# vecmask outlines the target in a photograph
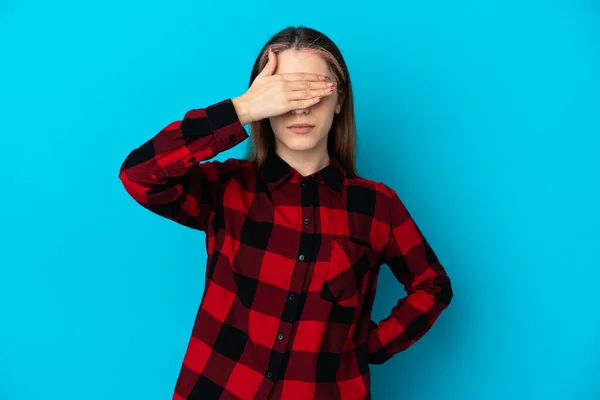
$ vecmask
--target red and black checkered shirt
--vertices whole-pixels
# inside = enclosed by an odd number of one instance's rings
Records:
[[[314,399],[331,400],[370,399],[370,364],[381,364],[417,341],[428,331],[452,298],[451,284],[446,272],[394,190],[382,183],[350,176],[335,157],[320,171],[304,178],[274,152],[260,170],[247,160],[230,158],[224,161],[208,160],[250,137],[241,124],[231,101],[227,99],[208,107],[187,111],[182,121],[173,122],[128,155],[121,166],[119,177],[130,196],[148,210],[206,234],[207,260],[204,291],[172,399]],[[387,318],[377,323],[370,318],[379,270],[384,263],[406,290]]]

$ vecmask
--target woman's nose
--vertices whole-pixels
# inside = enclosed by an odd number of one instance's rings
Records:
[[[292,113],[295,114],[305,114],[309,112],[309,108],[301,108],[303,109],[298,109],[292,110]]]

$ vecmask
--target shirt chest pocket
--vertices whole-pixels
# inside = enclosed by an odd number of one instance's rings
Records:
[[[358,243],[347,237],[343,236],[337,236],[332,241],[330,245],[330,255],[327,267],[327,273],[320,293],[320,297],[328,301],[336,303],[341,306],[350,307],[360,307],[363,303],[365,277],[370,269],[370,264],[369,257],[370,247],[365,244]]]

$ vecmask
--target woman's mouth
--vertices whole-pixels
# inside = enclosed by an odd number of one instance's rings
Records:
[[[298,125],[300,124],[296,124],[289,127],[287,128],[294,132],[298,134],[304,134],[309,132],[315,127],[310,125],[304,124]]]

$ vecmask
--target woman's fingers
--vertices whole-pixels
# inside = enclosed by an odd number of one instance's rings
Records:
[[[297,109],[309,107],[317,103],[321,100],[322,96],[317,96],[319,97],[315,97],[307,99],[303,99],[293,100],[289,102],[292,106],[292,109]]]
[[[286,81],[284,85],[286,93],[286,98],[289,100],[294,100],[307,99],[331,94],[337,88],[337,82],[332,82],[307,79],[293,79],[296,78],[306,77],[310,78],[313,74],[284,74],[289,76],[284,78]],[[288,79],[293,75],[292,79]]]
[[[297,90],[289,91],[287,95],[287,99],[292,101],[297,100],[307,99],[314,98],[320,96],[326,96],[331,94],[335,90],[332,86],[331,88],[309,89],[306,88],[302,90]]]
[[[280,74],[285,80],[290,81],[308,81],[321,82],[326,81],[330,78],[328,76],[311,73],[283,73],[285,74]]]
[[[285,82],[285,85],[288,90],[300,91],[308,89],[326,89],[329,87],[335,87],[338,83],[334,82],[312,81],[310,80],[296,80],[290,81]]]

